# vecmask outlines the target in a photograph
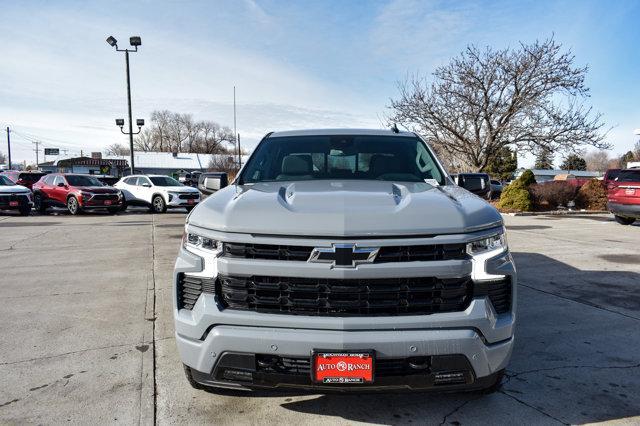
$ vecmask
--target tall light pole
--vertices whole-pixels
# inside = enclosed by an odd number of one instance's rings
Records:
[[[126,64],[127,93],[128,105],[129,129],[126,133],[123,129],[124,123],[124,119],[116,119],[116,125],[120,126],[121,133],[129,135],[130,149],[130,174],[134,174],[134,151],[133,136],[140,133],[141,128],[144,124],[144,119],[137,119],[136,123],[138,127],[138,131],[133,133],[133,126],[131,100],[130,75],[129,58],[129,52],[137,52],[138,48],[141,44],[141,38],[138,36],[134,36],[130,37],[130,44],[134,49],[120,49],[117,45],[117,41],[113,36],[109,36],[106,40],[108,44],[115,48],[119,52],[125,52]]]

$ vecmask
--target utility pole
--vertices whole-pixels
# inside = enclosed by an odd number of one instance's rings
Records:
[[[8,126],[6,129],[7,135],[8,153],[8,169],[10,170],[12,169],[11,154],[10,135],[10,129]]]
[[[237,140],[238,156],[238,160],[239,170],[242,166],[241,153],[240,139],[240,136],[241,135],[237,134]]]
[[[36,141],[35,142],[31,142],[37,147],[34,150],[36,154],[36,168],[39,168],[39,144],[42,142]]]
[[[236,88],[234,84],[233,89],[233,112],[234,130],[234,134],[236,146],[237,148],[238,140],[237,132],[236,119]]]

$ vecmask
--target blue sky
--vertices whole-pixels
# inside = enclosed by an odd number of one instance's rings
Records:
[[[168,109],[231,125],[233,84],[238,90],[238,130],[246,147],[251,147],[265,132],[278,129],[312,127],[379,127],[389,100],[397,94],[396,82],[410,72],[429,73],[470,44],[506,47],[552,35],[575,53],[577,65],[589,65],[587,83],[592,92],[588,103],[604,114],[606,125],[615,127],[608,136],[615,154],[629,150],[634,142],[633,129],[640,127],[640,23],[640,1],[479,1],[473,2],[394,0],[390,1],[215,1],[66,2],[0,0],[0,125],[15,128],[12,146],[13,159],[35,161],[31,140],[37,137],[45,146],[68,149],[69,154],[98,150],[114,142],[127,143],[112,120],[126,115],[124,58],[107,45],[104,38],[112,34],[125,46],[130,35],[141,35],[143,44],[139,52],[131,56],[134,117],[147,118],[153,109]],[[0,151],[6,153],[6,142],[1,142]]]

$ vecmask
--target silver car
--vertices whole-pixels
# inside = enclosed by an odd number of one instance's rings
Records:
[[[188,380],[193,386],[244,389],[287,387],[345,391],[494,389],[499,385],[513,348],[516,300],[516,273],[500,214],[483,200],[453,183],[427,144],[417,134],[393,131],[331,129],[269,133],[263,138],[234,182],[197,206],[187,218],[184,237],[175,266],[173,300],[176,341]]]

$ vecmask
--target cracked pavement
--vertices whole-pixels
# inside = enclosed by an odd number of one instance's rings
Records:
[[[208,393],[191,389],[185,379],[174,342],[171,303],[171,272],[185,217],[183,211],[151,216],[142,211],[112,216],[96,214],[74,217],[64,214],[26,217],[0,216],[0,332],[0,424],[82,423],[169,424],[328,424],[575,424],[613,421],[618,424],[640,424],[640,335],[637,331],[640,324],[640,226],[622,227],[606,215],[570,217],[506,217],[509,242],[519,270],[518,321],[514,354],[501,389],[493,394],[407,394],[319,395],[294,392],[263,392],[253,395],[229,392]]]

